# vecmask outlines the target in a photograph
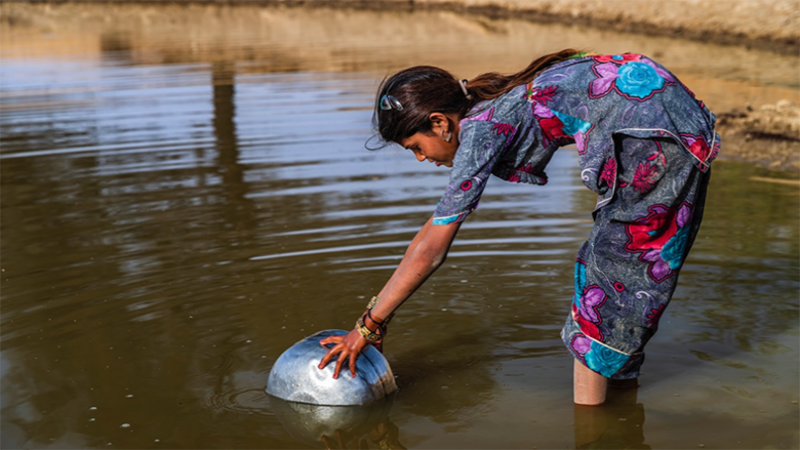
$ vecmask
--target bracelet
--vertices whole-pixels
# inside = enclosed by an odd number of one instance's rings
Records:
[[[356,328],[361,336],[365,338],[368,342],[373,343],[379,342],[382,338],[382,335],[377,332],[379,330],[373,331],[368,328],[364,322],[364,316],[363,316],[357,320],[356,324]]]
[[[367,309],[371,309],[375,306],[376,306],[379,300],[380,299],[376,296],[373,296],[369,302],[367,306]]]

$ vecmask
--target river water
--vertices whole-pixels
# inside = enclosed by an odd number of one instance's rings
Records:
[[[2,448],[304,448],[311,444],[291,432],[264,390],[269,369],[281,352],[306,335],[328,328],[350,328],[370,296],[381,289],[418,227],[428,218],[448,179],[447,170],[419,163],[404,149],[367,150],[373,95],[380,80],[393,70],[416,63],[442,64],[464,78],[486,70],[513,71],[538,54],[570,45],[602,52],[641,51],[662,60],[716,111],[798,98],[797,58],[733,47],[512,21],[493,21],[439,12],[375,12],[183,5],[37,5],[4,3],[1,52],[2,314],[1,324]],[[571,403],[571,362],[558,336],[570,301],[573,256],[590,231],[593,196],[580,182],[574,150],[559,151],[550,165],[547,187],[518,186],[492,179],[480,208],[462,228],[445,266],[401,308],[385,348],[400,388],[386,417],[358,442],[353,431],[327,437],[331,448],[378,448],[378,441],[414,448],[798,448],[800,233],[800,189],[793,175],[724,160],[715,164],[704,225],[683,271],[676,295],[649,347],[639,391],[613,392],[603,408],[579,408]]]

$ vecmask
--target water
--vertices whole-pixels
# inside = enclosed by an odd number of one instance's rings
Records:
[[[439,63],[466,77],[483,70],[514,70],[534,55],[568,45],[610,52],[636,49],[658,56],[716,110],[798,98],[797,58],[737,48],[517,22],[498,22],[434,12],[392,13],[245,7],[117,5],[35,5],[3,3],[1,68],[2,282],[2,352],[2,448],[306,448],[285,430],[264,392],[267,374],[280,353],[300,338],[325,328],[350,328],[370,296],[382,288],[416,230],[428,218],[447,180],[447,170],[416,162],[405,150],[366,151],[374,90],[384,75],[411,63]],[[798,319],[800,190],[793,175],[722,161],[715,164],[705,223],[681,277],[681,284],[649,349],[638,392],[614,393],[605,408],[575,408],[571,402],[571,362],[558,337],[570,299],[572,260],[590,230],[593,195],[580,184],[574,152],[559,151],[550,166],[548,187],[519,186],[492,180],[479,210],[463,225],[445,266],[399,310],[385,348],[400,389],[387,419],[363,439],[374,444],[388,429],[396,442],[411,448],[798,448],[800,372]],[[353,446],[352,436],[342,435],[327,444]],[[428,41],[438,28],[441,47],[434,51]]]

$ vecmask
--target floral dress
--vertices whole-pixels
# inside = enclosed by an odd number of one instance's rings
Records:
[[[476,208],[488,177],[492,174],[508,181],[543,185],[547,183],[546,166],[559,146],[576,144],[583,184],[599,195],[593,214],[595,223],[589,237],[579,251],[575,266],[575,293],[561,338],[574,357],[593,371],[614,379],[636,378],[644,358],[643,347],[657,330],[658,322],[675,289],[679,271],[694,240],[702,218],[710,166],[719,149],[720,139],[714,130],[715,116],[667,69],[645,56],[634,54],[580,56],[553,65],[522,86],[494,100],[481,102],[460,122],[459,144],[448,185],[434,213],[433,225],[462,221]]]

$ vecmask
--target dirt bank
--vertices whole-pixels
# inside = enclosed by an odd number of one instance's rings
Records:
[[[718,115],[717,130],[723,138],[723,145],[720,158],[750,162],[770,168],[800,172],[800,105],[791,103],[787,100],[776,104],[764,105],[757,109],[733,110]]]
[[[800,54],[800,0],[614,0],[198,0],[194,3],[263,4],[299,5],[385,10],[390,9],[413,10],[447,10],[496,18],[510,18],[540,22],[573,24],[611,30],[681,38],[767,49],[781,53]],[[188,3],[181,0],[134,0],[141,3]],[[112,2],[133,2],[130,0],[106,0]]]
[[[648,0],[559,0],[460,0],[372,0],[250,0],[171,2],[155,0],[121,1],[107,2],[0,2],[0,39],[3,58],[62,57],[109,52],[131,64],[198,63],[227,64],[241,72],[256,71],[278,72],[315,71],[326,72],[373,71],[382,74],[414,64],[426,63],[444,67],[465,78],[489,69],[507,72],[516,70],[532,56],[565,47],[582,48],[609,53],[636,51],[656,57],[682,79],[718,114],[723,146],[720,158],[746,161],[778,169],[800,172],[800,65],[797,53],[774,52],[800,40],[800,0],[731,0],[716,2],[701,0],[677,0],[661,3]],[[774,46],[773,51],[712,43],[738,36],[746,42],[788,43]],[[703,17],[710,39],[686,40],[698,25],[696,17]],[[594,22],[598,27],[565,25],[576,21]],[[191,49],[174,44],[192,36]],[[514,16],[507,20],[487,19],[484,14],[495,17]],[[526,17],[552,23],[544,24],[522,19]],[[668,29],[673,35],[653,36]],[[649,35],[613,31],[625,29]],[[650,17],[658,17],[659,29]],[[429,51],[435,40],[437,51]]]

